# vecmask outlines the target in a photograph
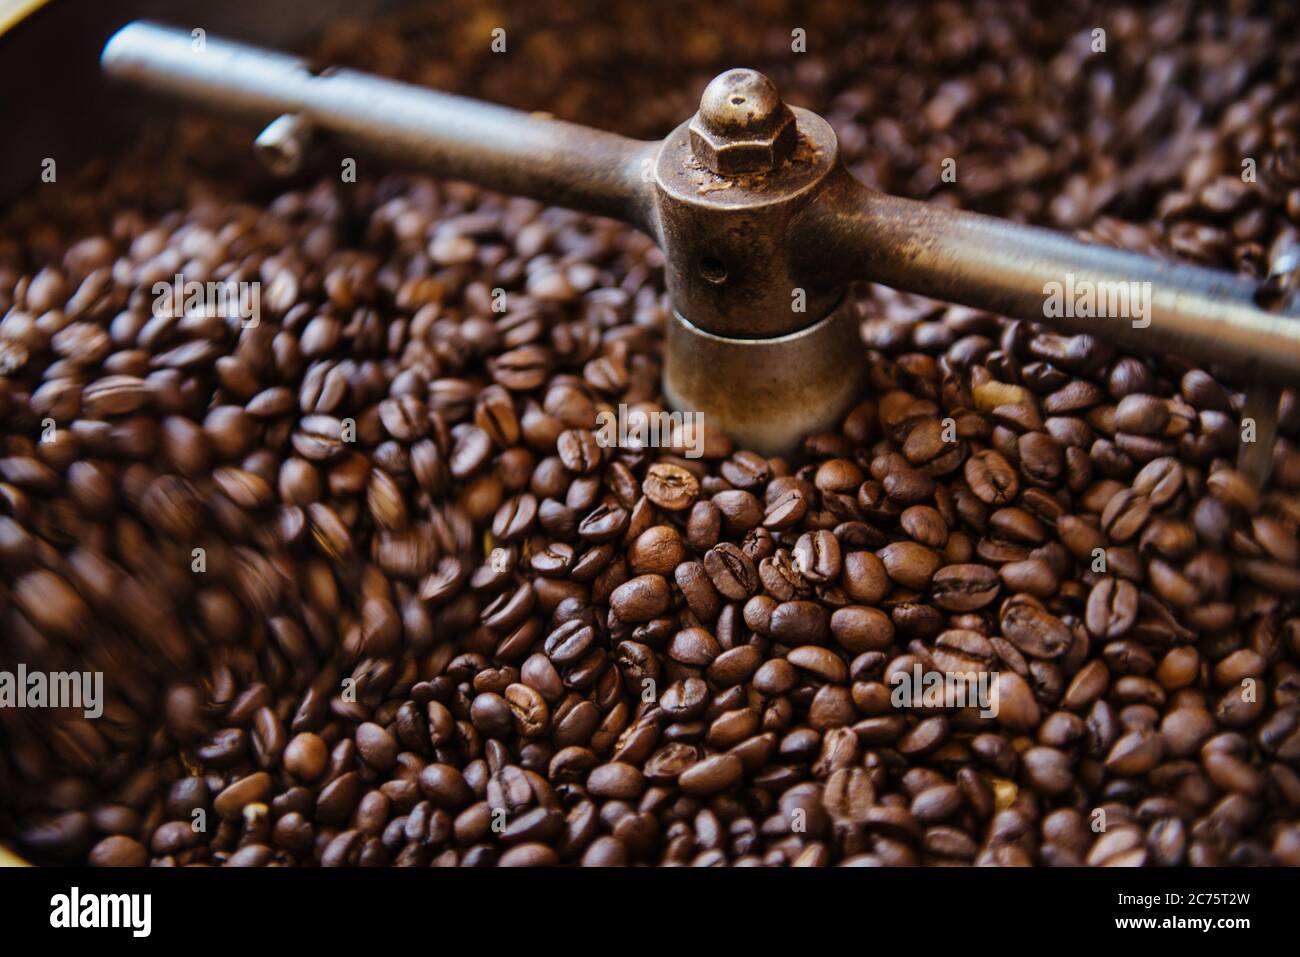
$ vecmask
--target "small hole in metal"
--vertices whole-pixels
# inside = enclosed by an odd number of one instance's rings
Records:
[[[704,257],[699,264],[699,270],[702,277],[707,281],[713,284],[721,284],[725,282],[727,277],[727,270],[722,261],[714,257]]]
[[[324,63],[313,60],[304,61],[304,67],[307,73],[313,76],[320,77],[327,77],[333,75],[338,72],[338,68],[335,64]]]

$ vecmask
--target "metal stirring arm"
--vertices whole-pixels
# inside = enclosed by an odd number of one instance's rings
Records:
[[[1174,354],[1205,364],[1223,365],[1240,371],[1245,382],[1260,377],[1278,384],[1300,383],[1300,322],[1268,311],[1255,301],[1260,284],[1249,278],[1100,245],[1084,243],[1054,231],[884,194],[867,188],[845,172],[829,183],[805,212],[791,238],[807,275],[824,280],[866,279],[900,289],[1078,333],[1088,333],[1132,351],[1150,354]],[[1082,302],[1119,305],[1118,315],[1077,315]],[[1062,315],[1044,312],[1053,284],[1060,284]]]
[[[211,37],[198,50],[189,32],[143,21],[129,24],[110,39],[100,59],[107,74],[151,91],[201,104],[212,110],[264,122],[283,116],[295,118],[294,125],[278,127],[297,137],[326,132],[363,150],[450,178],[474,182],[491,189],[625,221],[649,231],[653,189],[644,174],[659,144],[638,141],[595,129],[340,68],[318,67],[301,58]],[[278,134],[258,140],[262,149],[283,143]]]
[[[784,342],[831,309],[846,281],[861,279],[1074,332],[1087,332],[1133,351],[1177,356],[1238,369],[1252,389],[1251,413],[1265,416],[1259,434],[1272,436],[1280,386],[1300,382],[1300,324],[1257,303],[1258,283],[1231,274],[1078,241],[1060,233],[883,194],[858,183],[839,162],[834,133],[816,114],[786,108],[767,79],[751,71],[727,71],[706,89],[700,112],[659,143],[637,141],[574,124],[340,69],[318,69],[298,58],[208,37],[200,52],[187,32],[143,22],[128,25],[110,40],[101,58],[108,74],[158,92],[271,123],[257,143],[283,166],[289,164],[316,131],[440,175],[628,222],[653,236],[666,252],[668,287],[689,334],[679,347],[738,351],[747,342]],[[799,340],[816,375],[826,378],[825,354],[844,346],[828,334],[825,346]],[[1262,482],[1272,458],[1265,450],[1243,449],[1243,461]],[[791,292],[804,285],[814,305],[807,316],[791,315]],[[1089,292],[1105,311],[1081,316],[1071,300]],[[1044,307],[1055,288],[1062,315]],[[841,397],[805,396],[804,403],[843,401]]]

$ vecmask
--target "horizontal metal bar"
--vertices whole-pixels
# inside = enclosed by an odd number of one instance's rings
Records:
[[[304,59],[206,36],[200,45],[187,31],[142,21],[127,25],[110,39],[101,57],[106,73],[152,91],[200,103],[209,108],[267,122],[282,114],[300,114],[314,129],[330,132],[367,151],[404,162],[442,177],[469,180],[488,188],[627,221],[651,232],[652,182],[646,174],[658,146],[554,119],[342,69],[315,69]]]
[[[1175,354],[1197,362],[1235,367],[1247,377],[1286,385],[1300,384],[1300,323],[1262,308],[1255,300],[1258,284],[1247,278],[1078,241],[1055,232],[878,193],[863,186],[841,168],[831,174],[786,231],[796,278],[811,288],[830,289],[857,278],[1074,332],[1085,332],[1132,351]],[[653,164],[661,144],[636,141],[573,124],[340,69],[317,70],[303,60],[210,37],[200,45],[187,32],[140,21],[123,28],[106,46],[102,60],[107,73],[156,91],[265,121],[287,114],[371,151],[407,162],[440,176],[469,180],[490,188],[628,221],[663,240],[655,212]],[[1093,316],[1074,314],[1077,296],[1092,292]],[[1045,309],[1054,283],[1060,315]]]
[[[1170,354],[1207,364],[1220,364],[1281,384],[1300,385],[1300,324],[1293,316],[1270,313],[1254,301],[1258,284],[1246,277],[1079,241],[1060,233],[875,192],[842,171],[793,225],[791,240],[799,254],[799,270],[809,281],[833,284],[856,278],[879,282],[895,288],[1099,338],[1137,352]],[[1114,301],[1114,284],[1140,284],[1121,291],[1144,297],[1124,315],[1106,317],[1044,314],[1053,282],[1077,296],[1095,290],[1097,302]]]

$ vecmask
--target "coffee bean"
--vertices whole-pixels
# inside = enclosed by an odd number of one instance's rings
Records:
[[[828,616],[826,611],[820,604],[809,601],[796,600],[781,603],[773,610],[769,629],[772,637],[785,644],[818,643],[824,641],[828,630]]]
[[[831,532],[823,530],[811,533],[807,533],[799,538],[794,547],[793,558],[794,567],[805,579],[817,583],[825,583],[839,577],[842,561],[839,542]]]
[[[726,791],[738,785],[743,775],[743,765],[739,758],[729,754],[717,754],[696,762],[678,775],[678,784],[685,793],[697,797],[706,797]]]
[[[1059,796],[1067,793],[1075,782],[1068,755],[1061,751],[1050,747],[1035,747],[1029,749],[1022,757],[1026,776],[1031,787],[1039,793],[1049,796]]]
[[[666,463],[655,463],[648,469],[642,488],[647,498],[657,506],[666,510],[675,512],[687,509],[694,503],[699,494],[699,484],[693,475],[684,468]]]
[[[1163,742],[1161,737],[1153,731],[1139,730],[1131,732],[1118,740],[1110,750],[1105,759],[1107,769],[1120,776],[1134,776],[1146,773],[1158,763],[1163,753]]]
[[[1136,621],[1139,608],[1139,596],[1136,587],[1127,580],[1107,577],[1100,580],[1090,591],[1087,602],[1085,620],[1089,632],[1098,638],[1115,639],[1126,635]]]
[[[674,569],[686,559],[686,546],[677,530],[670,525],[655,525],[641,533],[632,543],[628,552],[628,559],[633,571],[642,574],[671,575]]]
[[[891,587],[890,577],[884,563],[875,554],[865,551],[851,551],[844,555],[843,585],[850,598],[868,605],[877,603],[887,595]]]
[[[964,467],[964,476],[968,485],[980,500],[990,505],[1005,505],[1014,500],[1019,487],[1015,472],[1004,457],[992,450],[986,450],[970,456]]]
[[[548,658],[557,665],[569,665],[581,660],[592,646],[596,639],[596,633],[592,626],[580,620],[575,619],[564,623],[547,637],[545,644],[545,651]]]
[[[700,667],[707,667],[721,654],[721,647],[715,638],[704,628],[688,628],[675,634],[669,644],[668,653],[671,659],[685,665]]]
[[[594,768],[588,777],[586,786],[589,793],[597,797],[624,800],[634,800],[640,796],[645,786],[643,775],[637,768],[623,762],[614,762]]]
[[[738,546],[724,542],[705,553],[703,564],[704,569],[715,588],[727,598],[738,601],[746,599],[759,588],[757,571],[752,560]]]
[[[270,775],[264,772],[256,772],[232,782],[215,797],[214,808],[219,815],[226,818],[238,817],[246,806],[259,801],[269,794],[273,783]]]
[[[557,452],[566,468],[577,474],[588,474],[596,470],[601,462],[601,450],[595,435],[589,431],[581,429],[569,429],[559,435],[556,445]]]
[[[870,651],[886,651],[894,639],[895,629],[889,617],[878,609],[861,606],[846,606],[835,611],[830,617],[830,630],[836,641],[851,654],[859,654]]]
[[[516,729],[523,738],[535,738],[546,732],[549,722],[549,710],[542,694],[525,684],[515,683],[507,686],[504,696],[515,720]]]
[[[999,704],[997,719],[1002,725],[1012,731],[1024,732],[1036,727],[1040,717],[1040,709],[1027,682],[1017,672],[1004,670],[997,673],[997,696]]]
[[[113,835],[98,842],[88,853],[88,862],[95,867],[143,867],[149,864],[149,850],[136,840],[124,835]]]
[[[930,584],[931,596],[936,605],[948,611],[957,612],[971,612],[986,606],[996,597],[999,587],[997,572],[987,566],[971,564],[947,565],[935,573]]]
[[[767,504],[763,518],[763,526],[774,531],[782,530],[796,526],[808,512],[808,501],[803,491],[792,487]]]
[[[720,512],[724,533],[735,536],[742,535],[762,522],[763,512],[760,502],[753,494],[743,490],[725,490],[714,495],[712,500]]]
[[[786,656],[787,660],[797,668],[818,680],[835,684],[847,683],[849,674],[848,669],[842,658],[828,649],[818,646],[803,646],[792,649]]]
[[[712,582],[703,565],[698,562],[684,562],[674,571],[674,579],[683,596],[691,613],[702,622],[713,624],[717,619],[723,603],[722,596]]]
[[[517,541],[525,537],[531,529],[537,516],[537,501],[531,494],[523,493],[506,500],[495,513],[492,524],[492,535],[500,541],[507,542]]]
[[[672,597],[671,590],[666,580],[661,575],[651,574],[636,577],[615,588],[610,597],[610,609],[623,621],[633,623],[648,621],[667,612],[671,604]]]
[[[1057,658],[1069,649],[1073,636],[1066,625],[1026,596],[1026,600],[1010,599],[1003,607],[1000,620],[1002,633],[1015,647],[1027,655],[1038,658]]]
[[[397,741],[389,731],[372,722],[364,722],[357,729],[355,736],[358,755],[365,764],[374,769],[381,772],[389,770],[395,765],[399,747]]]
[[[896,542],[880,550],[877,555],[883,564],[890,579],[906,588],[924,590],[929,586],[932,578],[942,564],[942,560],[933,551],[913,542]]]
[[[81,411],[90,418],[125,415],[137,411],[149,401],[151,393],[147,383],[139,377],[128,375],[110,375],[96,380],[85,387],[81,393]]]
[[[1130,540],[1140,532],[1150,515],[1150,501],[1132,490],[1125,490],[1113,498],[1107,505],[1101,516],[1101,527],[1111,537],[1112,541],[1120,543]]]
[[[436,806],[451,811],[462,807],[474,800],[474,793],[459,770],[445,764],[436,763],[426,766],[419,774],[419,788],[421,793]]]
[[[630,514],[623,508],[602,503],[586,515],[578,525],[577,531],[579,536],[588,542],[601,543],[614,540],[626,532],[630,522]]]

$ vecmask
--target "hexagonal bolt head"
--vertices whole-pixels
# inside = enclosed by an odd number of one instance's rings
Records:
[[[795,118],[769,79],[755,70],[734,69],[723,73],[710,82],[702,97],[699,110],[691,120],[688,129],[694,157],[713,172],[724,175],[767,172],[784,162],[793,151],[797,139]]]

